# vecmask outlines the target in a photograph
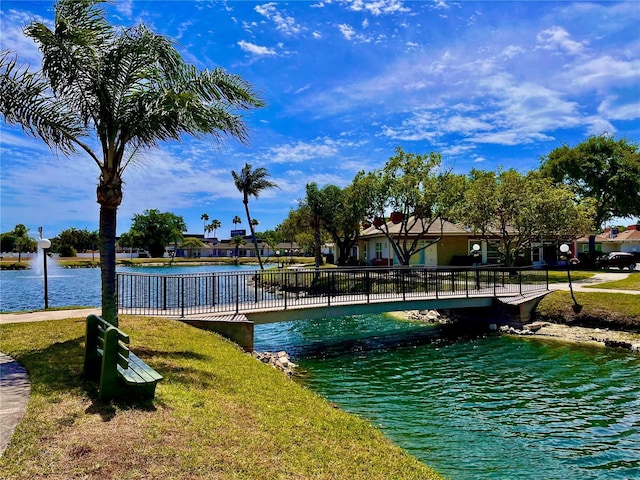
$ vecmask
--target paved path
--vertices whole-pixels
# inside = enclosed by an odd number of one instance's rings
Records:
[[[30,384],[27,373],[17,362],[10,357],[0,352],[0,455],[6,449],[15,428],[25,414],[30,391]],[[81,309],[9,314],[0,314],[0,324],[52,320],[59,320],[69,318],[83,318],[91,314],[101,314],[101,309],[96,308],[92,309]],[[598,291],[620,293],[640,294],[640,291],[629,291],[589,288],[585,287],[603,282],[619,280],[626,278],[630,272],[602,272],[589,279],[573,282],[574,291],[596,292]],[[569,283],[551,284],[550,290],[569,290]]]
[[[615,293],[636,294],[640,294],[640,290],[618,290],[598,288],[594,288],[591,286],[601,283],[626,279],[631,273],[628,271],[607,271],[609,272],[596,273],[593,277],[586,279],[572,282],[574,292],[580,291],[583,292],[604,292]],[[549,284],[549,290],[569,290],[569,283],[565,283]],[[640,273],[632,273],[635,275],[640,275]]]

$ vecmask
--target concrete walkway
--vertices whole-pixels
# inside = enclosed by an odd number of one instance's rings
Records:
[[[0,454],[4,453],[15,428],[25,414],[30,392],[30,384],[27,373],[23,367],[10,357],[0,352]],[[0,314],[0,324],[53,320],[58,320],[70,318],[84,318],[91,314],[101,315],[101,309],[97,308],[34,312],[30,313]],[[594,277],[576,282],[572,282],[574,291],[640,294],[639,290],[617,290],[593,288],[584,288],[590,285],[611,281],[620,280],[625,278],[631,273],[626,271],[597,273]],[[569,282],[549,285],[551,290],[569,290]]]
[[[26,370],[12,358],[0,351],[0,455],[3,454],[9,443],[14,430],[25,414],[30,393],[30,382]],[[52,320],[59,320],[69,318],[83,318],[90,314],[101,314],[101,309],[79,309],[73,310],[48,311],[28,313],[0,314],[0,324]]]

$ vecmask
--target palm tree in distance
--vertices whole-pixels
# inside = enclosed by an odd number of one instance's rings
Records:
[[[245,143],[249,137],[242,112],[265,105],[247,81],[220,68],[200,71],[185,62],[170,40],[154,33],[142,24],[128,28],[114,27],[106,21],[105,4],[100,0],[60,0],[55,3],[53,28],[46,23],[33,22],[24,29],[25,34],[37,43],[43,56],[42,70],[34,72],[18,64],[17,57],[6,52],[0,53],[0,112],[8,125],[21,125],[25,133],[41,138],[48,146],[68,156],[82,150],[100,169],[96,200],[100,206],[99,234],[102,292],[102,316],[117,326],[115,251],[117,224],[117,210],[123,199],[123,172],[139,153],[167,140],[180,140],[183,135],[212,135],[217,141],[229,136]]]
[[[209,219],[209,217],[207,213],[203,213],[201,216],[201,220],[203,220],[204,237],[206,238],[206,233],[208,232],[206,223]]]
[[[233,171],[231,172],[233,177],[236,188],[243,194],[243,202],[253,242],[261,271],[264,269],[257,243],[254,225],[251,218],[248,204],[250,196],[258,197],[263,190],[271,188],[280,188],[273,182],[266,180],[270,175],[265,168],[260,167],[253,170],[251,165],[246,163],[240,173]]]
[[[237,215],[233,218],[232,222],[234,225],[234,230],[238,229],[237,228],[237,224],[243,223],[242,222],[241,218]]]
[[[218,219],[213,219],[209,226],[214,233],[214,238],[217,238],[217,233],[216,233],[218,228],[221,228],[222,224],[221,223]]]

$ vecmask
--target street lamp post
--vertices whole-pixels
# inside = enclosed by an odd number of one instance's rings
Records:
[[[275,255],[276,253],[277,263],[277,268],[281,268],[280,263],[280,250],[276,250]]]
[[[480,288],[480,276],[478,268],[478,264],[479,264],[478,260],[480,256],[480,250],[481,248],[479,244],[476,243],[472,245],[471,253],[470,251],[474,261],[475,273],[476,289],[479,290]]]
[[[571,296],[574,303],[572,307],[575,313],[579,313],[582,309],[582,305],[578,304],[578,303],[574,295],[570,273],[570,267],[571,251],[569,245],[565,244],[560,245],[560,250],[564,255],[566,261],[569,286]]]
[[[46,250],[51,247],[51,243],[49,239],[44,238],[40,238],[37,243],[38,247],[42,250],[43,254],[43,264],[44,286],[44,308],[48,310],[48,289],[47,266],[47,257]]]

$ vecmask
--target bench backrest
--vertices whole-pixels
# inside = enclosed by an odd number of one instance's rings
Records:
[[[130,343],[129,335],[111,324],[100,317],[96,315],[89,315],[86,320],[85,353],[85,357],[84,370],[86,375],[93,376],[100,374],[100,366],[104,356],[107,364],[116,364],[125,369],[128,368],[130,351],[127,345]]]

